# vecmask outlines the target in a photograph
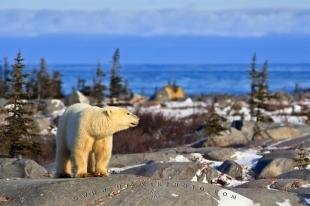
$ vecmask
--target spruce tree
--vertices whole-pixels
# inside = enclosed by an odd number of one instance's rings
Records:
[[[50,93],[52,98],[63,98],[64,96],[63,92],[62,91],[62,84],[61,75],[60,71],[57,70],[53,72],[52,77],[50,81],[50,90],[49,94]]]
[[[36,69],[34,68],[31,72],[28,78],[26,85],[26,91],[29,97],[29,98],[34,99],[38,97],[38,81],[37,76],[38,78],[38,73]]]
[[[26,102],[27,94],[24,92],[25,88],[25,76],[23,72],[24,65],[22,56],[19,51],[15,59],[15,63],[13,66],[12,76],[9,82],[13,92],[9,94],[10,102],[13,105],[7,111],[9,116],[5,120],[5,124],[3,127],[3,132],[4,138],[8,144],[9,148],[9,153],[11,157],[13,157],[19,154],[27,154],[27,151],[33,153],[39,153],[39,147],[33,143],[29,142],[29,140],[33,135],[30,131],[33,127],[33,120],[29,117],[30,113],[26,109]]]
[[[81,92],[85,95],[87,96],[91,95],[91,87],[87,85],[86,84],[86,80],[80,77],[78,77],[77,80],[77,90]]]
[[[3,68],[1,65],[1,71],[0,88],[0,97],[2,97],[7,98],[7,97],[10,92],[10,88],[8,84],[8,82],[10,79],[10,74],[11,72],[9,68],[10,67],[8,61],[6,57],[4,57]]]
[[[215,108],[214,103],[216,101],[214,101],[206,117],[205,124],[206,124],[205,131],[206,136],[209,136],[220,135],[221,132],[227,130],[227,129],[224,124],[225,124],[226,120],[227,122],[226,118],[222,117],[215,112]]]
[[[102,106],[104,98],[104,92],[106,89],[105,85],[103,83],[103,79],[105,75],[102,67],[100,63],[98,63],[96,71],[96,74],[94,78],[93,79],[93,84],[91,96],[95,99],[95,104],[99,106]]]
[[[111,103],[113,104],[114,99],[119,99],[121,94],[122,86],[122,79],[119,74],[120,68],[121,68],[120,61],[120,52],[118,48],[117,48],[113,55],[112,60],[111,76],[110,83],[110,93]]]
[[[259,72],[256,68],[256,54],[254,54],[252,60],[252,62],[250,66],[251,89],[250,100],[249,99],[250,108],[250,112],[252,117],[256,117],[256,119],[261,118],[255,116],[262,115],[261,113],[256,111],[259,108],[265,108],[266,106],[266,101],[267,101],[269,97],[268,88],[268,63],[266,60],[264,64],[263,63],[263,68]]]
[[[255,99],[255,95],[257,84],[257,79],[256,62],[256,54],[255,52],[252,58],[252,63],[250,65],[250,70],[251,86],[251,93],[249,102],[250,108],[250,114],[253,116],[255,108],[256,108]]]
[[[52,95],[49,93],[50,83],[50,77],[47,70],[47,64],[44,58],[41,58],[40,61],[39,67],[37,80],[38,82],[38,97],[37,95],[38,100],[41,100],[43,98],[48,98]]]

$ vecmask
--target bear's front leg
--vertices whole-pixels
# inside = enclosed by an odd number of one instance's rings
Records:
[[[110,160],[112,153],[113,141],[113,137],[111,136],[107,137],[105,137],[101,139],[95,141],[94,145],[95,163],[95,171],[94,176],[100,176],[100,177],[104,176],[108,176],[108,168]]]
[[[86,138],[84,139],[80,139],[79,143],[78,141],[77,143],[73,153],[73,159],[75,164],[76,170],[76,177],[87,177],[87,173],[88,157],[90,152],[92,148],[93,142],[91,138]]]

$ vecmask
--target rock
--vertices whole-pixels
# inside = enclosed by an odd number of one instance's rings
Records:
[[[219,148],[217,149],[212,151],[205,154],[204,153],[204,158],[211,160],[218,161],[232,160],[234,159],[233,155],[235,154],[236,150],[232,148]]]
[[[132,165],[142,164],[146,163],[150,161],[155,161],[159,162],[161,161],[165,162],[170,161],[176,158],[179,155],[174,151],[169,151],[165,152],[160,152],[146,153],[126,154],[120,154],[112,155],[112,157],[110,163],[110,167],[124,167]]]
[[[0,98],[0,108],[3,108],[9,101],[9,100],[2,98]]]
[[[52,179],[30,180],[32,179],[9,180],[0,180],[0,200],[8,206],[12,205],[17,206],[21,205],[44,206],[72,205],[76,206],[85,205],[106,205],[110,206],[119,205],[134,205],[138,206],[143,205],[157,206],[184,205],[207,205],[211,206],[226,205],[247,205],[251,206],[258,205],[279,205],[275,203],[289,202],[290,205],[298,206],[307,205],[302,198],[293,193],[263,190],[264,189],[254,189],[234,188],[229,190],[213,185],[187,181],[165,180],[156,180],[128,175],[113,175],[106,178],[90,178]]]
[[[35,117],[34,119],[35,127],[35,131],[33,132],[38,133],[40,133],[44,131],[48,132],[51,128],[52,123],[51,123],[49,118],[41,117]]]
[[[253,180],[249,182],[236,186],[239,188],[262,188],[280,190],[282,191],[295,192],[297,188],[298,189],[304,186],[305,185],[309,184],[309,181],[302,180],[298,179],[276,179],[278,180],[272,179],[260,179],[258,180]]]
[[[310,181],[310,169],[304,169],[302,170],[295,170],[284,173],[276,177],[279,179],[301,179]]]
[[[279,175],[294,169],[295,163],[292,159],[282,158],[276,158],[274,159],[265,159],[259,160],[257,164],[254,169],[254,171],[256,174],[258,178],[273,178],[278,176]]]
[[[254,132],[253,133],[254,123],[255,122],[245,121],[241,131],[245,137],[249,140],[251,140],[253,136]]]
[[[171,84],[167,85],[161,90],[159,91],[155,94],[155,100],[157,101],[164,102],[169,101],[184,100],[186,97],[187,96],[183,88],[180,87],[176,85],[169,85]]]
[[[71,105],[77,103],[82,103],[89,104],[90,102],[88,98],[79,91],[74,91],[68,98],[68,105]]]
[[[181,180],[192,180],[196,173],[201,167],[198,163],[190,162],[176,162],[160,163],[152,162],[145,165],[125,170],[120,173],[123,174],[131,174],[139,176],[151,177],[154,179],[162,179]]]
[[[66,107],[64,103],[61,100],[57,99],[48,99],[44,100],[44,101],[46,105],[45,108],[45,113],[50,114],[52,114],[56,112],[60,112],[59,113],[64,111]]]
[[[242,132],[236,129],[232,128],[229,130],[223,132],[219,135],[212,136],[208,138],[207,143],[206,141],[207,146],[221,147],[234,146],[239,146],[244,145],[248,143],[248,139],[244,136]]]
[[[3,178],[44,178],[48,177],[48,174],[45,168],[36,163],[35,161],[27,159],[6,158],[0,158],[0,179]]]
[[[280,140],[292,138],[297,138],[303,136],[303,132],[302,134],[299,130],[292,127],[285,126],[283,127],[277,127],[268,129],[263,131],[259,137],[260,138],[265,139],[270,138],[274,140]]]
[[[269,152],[271,153],[265,154],[264,154],[262,158],[259,160],[264,160],[280,158],[294,159],[296,155],[296,150],[285,150],[281,149],[283,150],[276,150]]]
[[[218,170],[223,173],[230,175],[230,176],[241,180],[243,175],[242,172],[243,170],[241,166],[235,162],[231,160],[225,160],[218,168]]]

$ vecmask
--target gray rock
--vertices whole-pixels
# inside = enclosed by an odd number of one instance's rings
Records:
[[[9,100],[2,98],[0,98],[0,108],[3,108],[9,101]]]
[[[46,105],[45,106],[45,113],[50,114],[51,114],[58,111],[64,111],[66,107],[64,103],[61,100],[57,99],[48,99],[44,100],[44,101]]]
[[[194,177],[196,173],[201,167],[198,163],[190,162],[176,162],[160,163],[152,162],[150,163],[142,166],[129,169],[122,171],[121,174],[131,174],[139,176],[151,177],[157,179],[162,179],[181,180],[190,180]]]
[[[295,170],[284,173],[276,177],[279,179],[301,179],[310,181],[310,169],[304,169],[302,170]]]
[[[44,178],[48,177],[48,173],[45,168],[36,163],[35,161],[26,159],[6,158],[0,158],[0,178]]]
[[[236,187],[241,188],[261,188],[278,190],[285,191],[294,192],[298,189],[305,185],[309,184],[309,181],[302,180],[298,179],[261,179],[257,180],[253,180],[251,181],[238,186]]]
[[[230,128],[230,132],[229,130],[223,132],[219,135],[217,135],[209,137],[206,143],[206,146],[221,147],[236,146],[240,146],[245,145],[250,141],[244,135],[242,132],[234,128]]]
[[[296,150],[274,150],[267,154],[263,155],[263,157],[259,160],[269,160],[279,158],[281,158],[294,159],[296,155]]]
[[[48,131],[50,130],[52,126],[51,126],[52,124],[49,118],[41,117],[37,117],[35,118],[34,119],[35,127],[35,131],[33,132],[38,133],[39,133],[43,131]]]
[[[235,162],[231,160],[227,160],[223,162],[218,168],[219,171],[223,173],[227,174],[237,179],[242,179],[242,170],[243,170],[241,166]]]
[[[150,161],[155,161],[159,162],[161,161],[166,162],[170,160],[175,158],[178,154],[177,155],[176,151],[170,150],[171,151],[161,152],[145,153],[125,154],[120,154],[112,155],[112,157],[110,163],[110,167],[125,167],[127,166],[141,164],[146,163]]]
[[[287,126],[281,126],[279,127],[267,128],[266,130],[262,131],[260,136],[257,138],[260,138],[265,139],[270,138],[274,140],[280,140],[294,138],[298,138],[303,136],[303,133],[297,129]]]
[[[77,178],[72,179],[49,179],[33,180],[29,179],[11,180],[0,180],[0,200],[8,206],[30,205],[37,206],[53,206],[64,205],[68,206],[91,205],[106,205],[110,206],[117,205],[151,205],[149,206],[157,205],[165,206],[176,205],[207,205],[211,206],[226,205],[240,205],[240,201],[245,205],[277,205],[276,202],[282,202],[289,201],[291,205],[298,206],[306,205],[303,200],[295,194],[291,193],[263,190],[238,188],[229,190],[213,185],[187,181],[161,180],[156,180],[128,175],[113,175],[107,178],[85,178],[81,179]]]
[[[257,164],[254,169],[255,174],[256,172],[257,178],[273,178],[278,176],[279,175],[294,169],[295,163],[292,159],[282,158],[278,158],[274,159],[265,159],[259,160]]]
[[[207,153],[205,153],[204,158],[211,160],[219,161],[232,160],[234,159],[233,155],[235,154],[236,150],[232,148],[220,148],[218,149],[217,149]]]

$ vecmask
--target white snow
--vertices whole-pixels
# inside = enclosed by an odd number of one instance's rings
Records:
[[[206,103],[197,101],[193,102],[191,98],[187,98],[186,100],[182,101],[170,101],[165,103],[166,107],[171,108],[177,108],[194,107],[205,107],[207,106]]]
[[[109,173],[117,173],[117,174],[125,170],[138,167],[146,165],[144,164],[136,164],[138,165],[133,165],[120,168],[109,168]]]
[[[192,162],[190,160],[182,155],[178,155],[174,158],[171,158],[171,156],[168,162]]]
[[[179,195],[174,193],[170,194],[174,197],[179,197]]]
[[[221,165],[223,162],[218,161],[214,161],[203,158],[202,154],[198,153],[191,153],[190,155],[192,160],[193,160],[205,165],[209,165],[213,167],[214,168],[215,168]]]
[[[231,205],[246,206],[258,206],[261,204],[257,204],[253,202],[254,201],[250,199],[235,192],[225,189],[220,189],[218,193],[219,198],[218,202],[218,206],[227,206]]]
[[[304,188],[310,188],[310,184],[305,184],[300,187]]]
[[[276,202],[277,205],[282,206],[292,206],[289,199],[285,199],[284,202]]]
[[[252,167],[255,166],[258,160],[259,159],[263,156],[261,155],[257,155],[258,151],[253,149],[247,149],[249,150],[241,151],[236,151],[235,154],[232,155],[231,158],[235,158],[235,162],[243,166],[248,166]]]
[[[304,199],[306,203],[310,205],[310,198],[306,198]]]

